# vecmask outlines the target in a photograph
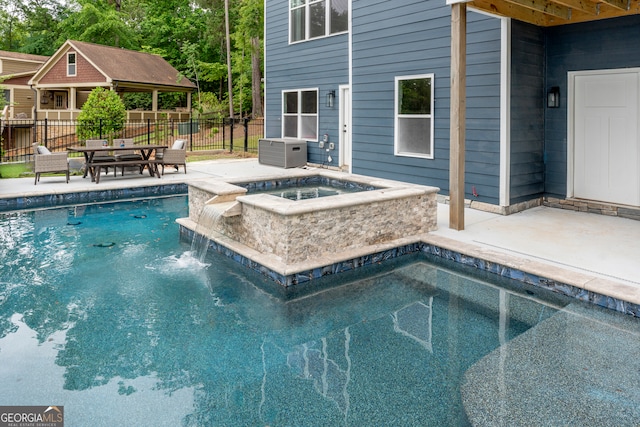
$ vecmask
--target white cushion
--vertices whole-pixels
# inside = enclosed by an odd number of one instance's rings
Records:
[[[178,139],[180,140],[175,140],[172,146],[172,149],[177,149],[179,150],[184,148],[185,140]]]
[[[47,147],[40,145],[37,147],[38,153],[39,154],[51,154],[51,152]]]

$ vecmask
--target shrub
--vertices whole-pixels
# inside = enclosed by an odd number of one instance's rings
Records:
[[[95,138],[106,138],[110,139],[121,130],[124,128],[126,117],[126,110],[123,102],[116,92],[99,87],[93,90],[84,104],[82,110],[78,116],[78,123],[77,134],[79,139],[83,140]]]

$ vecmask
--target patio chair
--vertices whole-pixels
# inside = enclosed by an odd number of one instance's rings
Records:
[[[143,160],[143,156],[133,150],[120,150],[115,152],[115,157],[116,161],[124,161],[139,160]],[[127,147],[134,147],[134,140],[131,138],[125,138],[123,139],[113,139],[114,146]],[[142,164],[138,166],[131,166],[130,168],[134,167],[140,171],[138,172],[142,175],[144,167]],[[121,166],[121,174],[124,175],[124,171],[127,166]]]
[[[102,163],[114,162],[116,160],[115,156],[111,155],[106,152],[101,152],[99,153],[95,153],[92,161],[95,163],[99,162]],[[85,144],[87,148],[100,148],[108,144],[106,140],[86,140]],[[105,167],[105,173],[108,174],[108,167]],[[116,169],[114,166],[114,178],[116,175]]]
[[[165,165],[173,165],[178,172],[179,168],[179,165],[183,165],[185,174],[187,173],[186,168],[186,140],[179,139],[174,141],[173,146],[169,149],[165,149],[161,152],[156,153],[155,159],[162,167],[162,175],[164,175],[164,169]]]
[[[34,143],[33,145],[34,153],[34,164],[35,180],[34,185],[36,185],[40,179],[41,173],[58,172],[66,172],[66,182],[69,183],[69,164],[66,152],[52,153],[47,147]]]

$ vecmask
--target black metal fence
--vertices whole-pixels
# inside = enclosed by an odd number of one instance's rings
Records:
[[[81,145],[85,142],[78,135],[86,135],[90,132],[92,136],[88,139],[134,138],[136,144],[163,144],[170,145],[175,139],[187,139],[187,150],[195,152],[217,150],[257,153],[258,141],[264,134],[264,119],[192,119],[186,122],[180,122],[172,120],[151,120],[129,121],[117,126],[115,132],[113,124],[106,121],[98,121],[89,125],[79,123],[75,120],[2,120],[2,140],[0,161],[4,163],[29,161],[33,152],[32,143],[37,142],[46,146],[52,151],[65,151],[68,147]]]

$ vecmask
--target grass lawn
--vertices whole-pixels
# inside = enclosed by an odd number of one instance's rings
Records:
[[[23,176],[27,174],[33,175],[33,171],[29,165],[22,163],[11,163],[7,164],[0,164],[0,178],[15,178]]]
[[[187,156],[187,162],[194,162],[207,160],[230,159],[253,158],[257,157],[257,153],[253,153],[238,151],[231,152],[227,151],[221,151],[216,153],[196,154]],[[7,178],[16,178],[28,176],[33,176],[33,170],[29,164],[21,163],[8,163],[6,164],[0,164],[0,178],[4,179]]]
[[[244,152],[241,151],[235,152],[222,151],[218,153],[208,154],[190,154],[186,157],[188,162],[194,162],[208,160],[229,159],[252,158],[258,157],[256,153]]]

